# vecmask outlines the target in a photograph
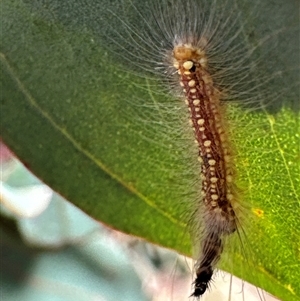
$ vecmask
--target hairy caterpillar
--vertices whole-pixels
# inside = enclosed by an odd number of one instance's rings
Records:
[[[110,10],[111,15],[118,21],[119,27],[113,27],[109,34],[112,42],[112,49],[117,46],[115,51],[121,53],[121,60],[126,63],[141,76],[152,74],[163,83],[161,87],[168,90],[180,100],[185,100],[186,109],[182,104],[176,114],[182,114],[182,120],[189,115],[193,134],[184,129],[179,130],[181,136],[189,150],[190,161],[193,169],[193,179],[196,183],[191,190],[191,217],[197,252],[196,273],[192,296],[199,297],[204,294],[209,286],[216,265],[220,259],[228,237],[235,234],[243,237],[243,231],[241,227],[240,204],[241,194],[236,184],[236,171],[233,145],[230,139],[230,133],[224,101],[236,101],[244,106],[261,109],[269,100],[262,89],[263,85],[272,80],[274,75],[264,79],[257,67],[261,61],[254,54],[256,49],[247,44],[243,24],[240,19],[240,12],[235,1],[226,1],[226,3],[188,0],[190,1],[169,1],[161,3],[145,2],[140,9],[137,4],[130,3],[127,7],[125,2],[121,8],[128,13],[134,11],[138,16],[138,23],[131,23],[116,6]],[[169,109],[169,104],[156,102],[154,111],[163,112]],[[166,113],[164,119],[166,126],[174,126]],[[195,140],[197,149],[188,140]],[[196,156],[200,162],[195,163]],[[153,117],[154,123],[157,117]]]
[[[200,216],[205,213],[205,207],[201,205],[199,194],[202,188],[198,158],[199,146],[193,142],[195,136],[188,122],[189,116],[186,105],[183,100],[185,93],[179,85],[180,79],[172,58],[174,31],[178,37],[188,28],[193,31],[197,24],[203,24],[197,39],[202,36],[199,43],[208,59],[209,73],[212,77],[214,86],[220,91],[222,100],[232,99],[255,108],[260,101],[267,102],[275,96],[276,92],[271,90],[266,93],[267,99],[257,94],[266,92],[263,88],[265,83],[272,79],[268,72],[261,75],[259,70],[272,66],[272,59],[261,60],[256,51],[264,40],[256,36],[256,24],[252,32],[243,28],[245,20],[239,15],[240,10],[234,8],[240,2],[230,1],[223,3],[216,1],[164,1],[160,3],[153,1],[137,1],[133,3],[129,1],[90,1],[87,6],[76,4],[74,9],[54,1],[37,2],[46,7],[41,10],[44,16],[52,21],[57,15],[63,26],[87,24],[88,34],[84,33],[84,42],[73,45],[63,52],[66,56],[68,64],[76,62],[76,66],[81,66],[78,56],[83,53],[82,49],[88,49],[86,62],[95,57],[100,66],[95,63],[79,72],[84,84],[95,89],[94,95],[99,95],[99,112],[104,106],[103,93],[106,87],[97,77],[84,81],[89,70],[96,70],[100,74],[113,77],[114,91],[109,94],[109,102],[114,105],[114,122],[104,118],[106,111],[96,114],[89,109],[92,103],[96,102],[95,97],[91,100],[85,93],[83,98],[77,97],[77,88],[65,99],[78,100],[84,108],[83,119],[88,116],[93,116],[93,120],[101,120],[96,131],[84,135],[81,146],[109,165],[112,152],[117,159],[123,156],[127,159],[117,166],[112,167],[124,182],[129,183],[151,199],[155,199],[161,212],[167,211],[171,217],[177,217],[175,208],[181,201],[191,226],[196,246],[196,257],[200,258],[202,252],[200,242],[203,238],[203,231],[207,228]],[[272,205],[274,197],[278,200],[281,196],[276,186],[272,189],[264,185],[270,181],[283,181],[280,177],[289,171],[282,167],[271,180],[267,178],[273,165],[260,158],[265,155],[278,159],[272,147],[268,148],[262,144],[255,145],[256,139],[264,139],[263,135],[257,138],[253,134],[253,139],[243,140],[246,145],[238,145],[238,155],[242,155],[242,150],[250,149],[257,154],[254,158],[247,153],[250,161],[257,160],[256,168],[265,170],[260,181],[246,184],[265,188],[270,195],[265,201],[269,201],[269,212],[278,210]],[[121,68],[113,73],[109,73],[104,53],[95,55],[95,51],[105,41],[107,50],[116,53],[114,58],[122,63]],[[231,121],[225,127],[227,131],[238,132],[248,124],[252,115],[245,111],[233,128]],[[111,139],[103,144],[111,143],[113,147],[108,148],[110,157],[106,155],[105,148],[94,142],[102,132],[114,128]],[[53,120],[63,124],[70,111],[70,105],[75,112],[78,106],[67,104],[62,111],[49,113]],[[126,143],[115,143],[129,132],[134,132],[136,136],[136,147],[132,143],[129,148]],[[122,168],[131,168],[138,164],[142,167],[147,164],[152,166],[148,170],[142,168],[128,179]],[[279,77],[279,91],[285,95],[289,87],[287,77]],[[45,100],[41,108],[51,107],[51,102],[58,103],[56,97],[50,97],[45,92],[40,98]],[[126,109],[125,90],[119,89],[122,83],[128,84],[130,108]],[[265,115],[271,127],[265,130],[267,136],[273,134],[272,127],[276,127],[271,116]],[[259,221],[268,213],[254,207],[252,211]],[[91,32],[98,33],[99,29],[107,35],[101,44],[97,39],[97,33],[91,38]],[[247,169],[247,164],[254,166],[247,159],[243,162],[245,174],[255,172],[252,167]],[[253,234],[263,241],[269,240],[267,235],[262,235],[258,227]],[[126,62],[135,73],[127,73],[127,78],[120,76],[125,69]],[[76,138],[81,137],[81,131],[73,131],[66,125],[67,130]],[[152,151],[151,155],[145,151],[138,153],[142,143]],[[228,240],[228,245],[224,246],[224,253],[232,244],[232,238],[237,237],[235,232]],[[275,262],[281,263],[276,256],[277,250],[270,250],[268,256],[273,256]],[[260,198],[256,188],[247,202],[252,203],[252,198]],[[250,137],[258,125],[255,121],[247,133]],[[288,220],[288,210],[280,210],[280,217]],[[69,73],[70,89],[74,86],[73,70]],[[288,226],[276,234],[286,231],[286,237],[292,237]],[[60,88],[66,91],[65,86],[51,85],[51,91]],[[286,61],[275,60],[279,70]],[[153,171],[160,170],[159,177],[150,177]],[[110,6],[107,18],[101,9]],[[86,127],[92,120],[80,123],[80,128]],[[50,55],[52,47],[45,47],[45,54]],[[170,90],[175,97],[166,96],[166,90]],[[39,63],[45,62],[50,65],[46,55]],[[146,90],[148,95],[141,94],[139,88]],[[230,146],[230,151],[235,154],[234,146]],[[145,228],[150,223],[144,218]],[[41,79],[47,80],[47,72]],[[289,200],[296,202],[294,195]],[[256,241],[251,236],[248,242]],[[120,131],[115,130],[115,124],[119,127]],[[67,36],[65,45],[70,43]],[[76,15],[75,19],[71,18],[72,13]],[[63,45],[61,38],[57,43]],[[132,152],[126,157],[128,149]],[[136,72],[141,77],[135,78]],[[31,92],[39,90],[31,88]],[[160,193],[155,192],[160,187]],[[62,70],[69,70],[68,66]],[[251,0],[250,7],[254,5]],[[286,47],[281,52],[285,53]]]
[[[199,160],[201,163],[201,168],[202,188],[201,192],[202,202],[198,205],[204,207],[203,211],[203,215],[198,217],[204,223],[204,230],[203,237],[201,242],[202,250],[196,271],[195,289],[192,296],[200,297],[206,290],[213,273],[213,268],[221,255],[223,247],[223,235],[231,234],[237,230],[237,225],[236,214],[233,208],[235,186],[232,184],[235,171],[230,163],[231,158],[226,137],[226,130],[223,120],[223,113],[220,104],[220,91],[214,87],[213,81],[207,70],[207,59],[202,48],[193,46],[196,44],[193,40],[189,41],[189,39],[183,40],[182,40],[174,46],[173,55],[175,60],[174,65],[180,75],[181,81],[190,113],[191,123],[195,133],[195,138],[199,148]]]

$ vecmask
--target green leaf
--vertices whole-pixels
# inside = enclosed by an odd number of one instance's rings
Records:
[[[186,220],[182,218],[188,210],[188,205],[180,200],[190,187],[177,186],[180,180],[176,175],[185,173],[185,166],[177,157],[176,143],[170,144],[168,133],[173,137],[172,128],[144,121],[151,112],[151,108],[136,104],[140,101],[169,103],[171,98],[156,93],[152,80],[140,78],[123,70],[106,51],[105,38],[100,33],[105,3],[73,1],[46,1],[42,3],[33,1],[12,1],[4,0],[1,4],[1,91],[1,134],[4,140],[30,169],[55,190],[93,217],[112,227],[185,254],[191,254],[191,244],[187,233]],[[249,112],[233,106],[230,110],[233,125],[233,137],[236,142],[241,182],[247,185],[246,196],[251,204],[251,225],[246,225],[247,241],[252,253],[246,262],[236,251],[222,267],[263,287],[283,300],[299,300],[299,212],[299,114],[291,104],[298,101],[289,94],[283,93],[285,99],[277,101],[276,112],[259,111]],[[259,28],[254,33],[262,35],[265,28],[285,25],[285,20],[296,21],[297,5],[278,0],[280,10],[270,1],[260,7],[263,22],[253,21]],[[273,62],[281,63],[285,69],[292,65],[290,55],[298,46],[296,37],[295,42],[278,44],[275,53],[266,64]],[[298,74],[281,78],[283,86],[291,84]]]

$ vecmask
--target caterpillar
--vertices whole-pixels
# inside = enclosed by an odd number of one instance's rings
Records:
[[[131,67],[133,73],[142,76],[155,78],[159,87],[177,98],[180,103],[175,114],[182,114],[181,120],[189,120],[189,124],[182,121],[182,127],[188,126],[190,130],[184,129],[176,130],[177,135],[182,134],[184,138],[180,140],[187,143],[188,153],[192,177],[196,184],[192,186],[190,213],[191,226],[197,251],[195,269],[194,287],[191,296],[198,298],[206,292],[210,285],[214,271],[231,236],[236,235],[241,238],[243,231],[240,211],[242,194],[236,183],[235,148],[230,138],[231,131],[226,110],[227,102],[236,103],[253,108],[262,108],[269,98],[261,93],[263,84],[273,78],[263,78],[256,67],[260,61],[253,55],[255,48],[249,48],[239,10],[235,1],[185,1],[174,1],[152,2],[144,2],[139,8],[138,3],[122,3],[119,9],[117,3],[109,12],[118,23],[109,33],[109,39],[113,42],[108,47],[114,50],[120,59]],[[169,110],[172,105],[164,103],[155,104],[158,113]],[[169,111],[164,117],[165,126],[172,127],[173,120],[168,118]],[[129,18],[133,11],[138,17],[132,24]],[[190,140],[195,140],[195,145],[191,145]],[[143,118],[137,117],[138,121],[143,122]],[[153,116],[153,120],[157,121],[157,117]]]
[[[298,204],[297,189],[298,174],[293,172],[297,136],[284,131],[296,123],[288,109],[275,116],[282,106],[297,108],[297,103],[291,106],[283,101],[276,102],[271,116],[265,108],[265,104],[284,95],[284,99],[290,98],[292,89],[289,75],[272,73],[294,63],[290,45],[294,44],[298,48],[297,39],[286,31],[278,39],[273,28],[295,22],[291,1],[267,13],[263,9],[265,3],[282,1],[250,1],[168,0],[76,1],[72,2],[46,1],[26,1],[16,8],[24,18],[26,32],[33,38],[15,40],[13,28],[18,28],[19,22],[4,23],[11,35],[9,43],[1,58],[9,73],[27,97],[31,107],[42,112],[44,118],[61,131],[74,145],[121,186],[140,197],[142,203],[136,202],[147,214],[139,210],[144,227],[137,228],[133,217],[129,226],[118,217],[119,210],[101,203],[110,213],[99,218],[111,225],[174,248],[173,238],[188,224],[192,237],[196,262],[192,295],[197,298],[204,294],[212,284],[214,271],[223,264],[228,249],[234,247],[233,241],[244,235],[243,230],[247,229],[247,237],[241,244],[241,249],[247,249],[250,244],[255,255],[255,269],[262,261],[266,272],[278,273],[276,277],[284,280],[287,268],[296,279],[297,272],[295,268],[296,250],[290,240],[297,234],[292,212]],[[150,232],[152,212],[160,214],[173,228]],[[250,175],[247,184],[251,195],[244,197],[239,190],[240,176],[256,173],[260,176],[253,183]],[[240,201],[249,208],[244,219],[253,218],[258,225],[251,233],[240,215]],[[27,74],[34,54],[40,58],[36,72],[43,70],[43,75],[35,79]],[[298,285],[290,276],[288,281],[281,281],[294,296]],[[49,85],[52,75],[63,71],[65,81]],[[235,134],[239,135],[245,126],[251,126],[243,134],[251,139],[236,139],[244,143],[235,143]],[[19,66],[21,84],[10,65],[9,60]],[[259,115],[249,113],[257,108],[264,114],[264,123],[261,127]],[[258,49],[274,37],[274,43],[264,48],[263,60]],[[34,84],[50,88],[48,93],[39,94]],[[64,101],[59,102],[63,109],[55,110],[58,96],[62,91]],[[23,62],[19,63],[16,49],[24,49]],[[236,101],[239,115],[229,116]],[[178,248],[183,253],[189,253],[185,248],[186,238]],[[266,251],[257,243],[262,240],[270,247]],[[82,122],[77,125],[77,114],[70,116],[71,110],[82,117]],[[119,201],[120,209],[128,210],[127,203]],[[251,204],[264,204],[265,212]],[[164,241],[167,231],[173,233],[171,239]],[[255,136],[257,126],[262,130],[260,137]],[[240,262],[231,260],[233,271]],[[76,200],[81,194],[72,191],[71,195]],[[43,46],[40,57],[34,48]],[[266,19],[272,28],[260,25]],[[283,257],[292,259],[288,267]],[[277,85],[264,85],[275,79]],[[256,256],[262,249],[265,257]],[[288,250],[281,248],[281,244],[289,246]],[[158,229],[161,224],[157,222],[153,228]],[[279,25],[281,14],[286,14]],[[183,214],[181,221],[178,206]],[[108,216],[113,216],[115,226]],[[215,158],[207,157],[210,152]],[[28,23],[26,17],[34,21]],[[77,126],[72,126],[74,118]],[[30,90],[36,99],[30,96]]]
[[[201,163],[201,168],[202,188],[201,192],[202,202],[199,206],[204,206],[203,215],[198,217],[203,220],[204,227],[204,231],[201,243],[202,252],[197,264],[196,272],[195,289],[192,295],[198,297],[204,293],[211,278],[213,273],[213,268],[217,262],[222,252],[223,246],[223,235],[231,234],[237,230],[236,214],[233,208],[232,203],[236,197],[234,195],[235,188],[233,182],[234,169],[230,161],[230,156],[223,118],[224,113],[220,107],[220,91],[214,87],[212,79],[206,69],[207,59],[201,48],[195,47],[196,42],[187,40],[176,43],[173,52],[175,69],[177,69],[181,79],[180,83],[183,89],[190,112],[191,123],[195,133],[195,138],[197,142],[199,150],[199,160]]]

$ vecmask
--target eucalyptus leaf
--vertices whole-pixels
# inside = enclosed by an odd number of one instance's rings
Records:
[[[93,217],[114,228],[191,256],[191,245],[184,214],[186,204],[179,201],[183,193],[170,188],[179,179],[169,170],[182,168],[174,158],[176,149],[162,133],[160,124],[148,126],[142,117],[147,116],[149,108],[136,105],[136,100],[149,100],[157,97],[154,80],[139,77],[123,69],[113,54],[108,52],[103,24],[116,21],[106,18],[109,3],[105,1],[13,1],[3,0],[1,4],[1,136],[26,166],[53,189]],[[259,285],[283,300],[299,300],[299,233],[299,121],[297,86],[299,72],[298,68],[280,78],[283,86],[291,85],[288,93],[284,93],[271,111],[248,112],[241,108],[233,106],[229,111],[234,123],[240,121],[248,126],[235,127],[233,135],[239,154],[239,171],[247,185],[254,221],[247,231],[247,245],[251,245],[254,256],[246,261],[240,254],[234,253],[229,262],[224,262],[222,267]],[[259,13],[248,30],[255,37],[263,34],[264,30],[277,27],[297,25],[299,2],[278,0],[255,4]],[[265,63],[269,68],[282,64],[285,70],[298,65],[299,37],[287,29]],[[158,100],[168,103],[171,97],[167,95]],[[139,116],[141,122],[134,121],[134,116]],[[251,6],[252,2],[243,1]]]

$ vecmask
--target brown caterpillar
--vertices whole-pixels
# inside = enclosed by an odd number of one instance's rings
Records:
[[[224,109],[221,108],[220,99],[221,92],[214,87],[213,80],[208,71],[206,66],[207,60],[205,53],[202,49],[196,47],[191,44],[183,44],[174,47],[173,55],[174,57],[174,66],[178,71],[185,98],[190,114],[190,122],[193,128],[195,134],[195,138],[199,149],[199,160],[201,163],[201,171],[200,175],[202,180],[201,201],[206,210],[203,210],[204,215],[199,217],[204,225],[204,232],[201,243],[201,253],[196,266],[196,273],[195,288],[192,295],[198,297],[205,292],[213,274],[214,266],[218,261],[223,249],[223,236],[230,234],[237,230],[236,214],[233,208],[232,203],[236,197],[234,194],[235,190],[233,182],[235,173],[233,164],[231,162],[231,155],[226,130],[223,119]]]

